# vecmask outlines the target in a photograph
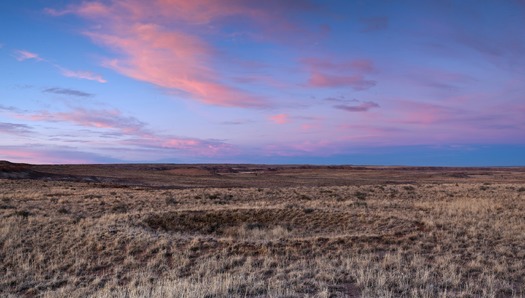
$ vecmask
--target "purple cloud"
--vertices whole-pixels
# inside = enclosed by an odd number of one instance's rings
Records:
[[[31,127],[27,125],[21,124],[10,123],[0,122],[0,134],[4,134],[19,135],[26,134],[31,132]]]
[[[119,110],[93,110],[81,108],[77,108],[67,112],[60,112],[54,113],[46,111],[30,115],[29,118],[36,121],[42,121],[61,122],[59,121],[69,122],[80,126],[113,129],[115,129],[124,133],[130,133],[142,131],[145,125],[145,124],[136,118],[123,116]]]
[[[50,93],[52,93],[62,95],[68,95],[80,97],[91,97],[94,95],[93,94],[77,90],[67,88],[63,88],[53,87],[55,88],[50,88],[43,90],[43,92]]]
[[[363,76],[359,75],[352,75],[348,76],[340,75],[329,75],[317,73],[312,73],[312,74],[308,82],[308,86],[315,87],[350,87],[357,91],[366,90],[371,88],[375,86],[377,82],[373,80],[366,80]]]
[[[368,102],[363,102],[357,105],[347,105],[345,104],[335,105],[334,108],[339,109],[350,112],[366,112],[373,108],[380,108],[379,104],[375,103],[376,102],[366,101]]]

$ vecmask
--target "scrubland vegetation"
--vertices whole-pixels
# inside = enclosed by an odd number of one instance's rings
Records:
[[[414,181],[407,183],[380,183],[319,186],[313,181],[301,185],[216,188],[211,187],[171,188],[44,179],[0,179],[0,296],[11,297],[364,297],[525,297],[525,183],[494,178],[494,182],[482,182],[452,177],[444,182]]]

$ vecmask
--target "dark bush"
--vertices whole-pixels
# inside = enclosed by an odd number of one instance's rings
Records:
[[[360,200],[365,200],[367,197],[367,193],[358,191],[356,192],[355,193],[355,197]]]

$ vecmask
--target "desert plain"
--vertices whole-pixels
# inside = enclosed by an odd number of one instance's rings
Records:
[[[525,168],[369,167],[357,166],[196,165],[150,164],[108,165],[33,165],[4,162],[0,162],[0,296],[5,297],[525,297]]]

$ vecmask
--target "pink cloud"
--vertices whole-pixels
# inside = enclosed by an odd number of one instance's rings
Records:
[[[427,125],[443,122],[447,122],[447,119],[453,118],[456,115],[462,114],[462,112],[455,109],[435,104],[405,100],[396,101],[396,111],[392,111],[395,118],[389,121],[392,123],[404,124]]]
[[[348,152],[344,146],[340,142],[332,140],[306,140],[297,142],[273,144],[264,146],[262,149],[261,155],[274,156],[327,156],[343,152]]]
[[[166,88],[184,91],[196,99],[205,103],[224,106],[237,106],[246,107],[261,106],[265,104],[263,98],[255,96],[221,82],[220,75],[206,65],[211,62],[213,50],[199,38],[180,32],[166,30],[160,26],[138,24],[134,26],[116,29],[114,35],[95,33],[87,33],[94,41],[110,47],[123,54],[123,57],[107,61],[105,65],[127,76]]]
[[[190,156],[224,156],[236,151],[232,145],[216,140],[206,140],[194,138],[189,138],[166,135],[160,135],[152,133],[145,133],[121,141],[120,144],[128,146],[133,146],[141,148],[153,149],[162,151],[166,153],[172,152],[172,154]]]
[[[311,58],[304,58],[300,60],[302,64],[312,71],[317,72],[353,72],[363,74],[374,72],[376,69],[374,64],[372,60],[368,59],[361,58],[348,61],[339,61],[335,62],[329,59]]]
[[[2,156],[2,159],[7,160],[14,162],[37,163],[39,163],[46,159],[41,157],[43,155],[28,149],[29,148],[4,148],[0,147],[0,156]]]
[[[285,124],[289,122],[289,115],[287,114],[278,114],[276,115],[270,116],[269,119],[273,122],[277,124]]]
[[[310,0],[298,1],[282,1],[278,0],[258,1],[228,0],[224,1],[206,0],[161,0],[143,1],[135,0],[121,1],[108,1],[91,1],[69,6],[61,10],[47,8],[45,12],[53,16],[74,14],[93,22],[98,29],[88,29],[83,32],[97,43],[105,47],[111,48],[117,55],[105,61],[104,65],[124,75],[174,91],[179,91],[191,98],[207,104],[240,107],[260,107],[269,105],[267,97],[253,94],[233,84],[239,76],[229,76],[216,65],[219,55],[222,61],[230,59],[231,64],[240,65],[244,63],[239,57],[224,58],[229,54],[218,50],[204,38],[217,34],[223,34],[222,29],[225,25],[229,26],[234,25],[242,31],[246,28],[255,29],[248,32],[255,32],[242,36],[260,42],[280,40],[290,44],[293,40],[304,43],[308,36],[317,41],[320,37],[319,29],[312,33],[291,21],[290,15],[306,11],[320,10],[321,8]]]
[[[62,122],[67,122],[79,126],[107,130],[102,134],[106,134],[108,130],[113,137],[109,142],[114,145],[117,144],[121,146],[131,146],[139,148],[161,150],[167,154],[172,150],[179,155],[196,156],[214,156],[227,154],[235,149],[232,145],[219,140],[207,140],[195,138],[182,137],[155,133],[146,127],[146,124],[135,118],[122,115],[121,111],[115,110],[105,110],[101,109],[97,110],[77,108],[70,111],[64,112],[52,112],[44,111],[39,113],[29,114],[19,114],[18,118],[35,121]],[[108,145],[106,141],[98,145]]]
[[[375,66],[372,60],[368,59],[356,59],[352,61],[351,61],[349,65],[351,69],[353,69],[361,73],[370,73],[376,71]]]
[[[358,59],[349,61],[335,62],[330,60],[314,58],[305,58],[300,61],[307,67],[310,72],[310,77],[306,86],[313,87],[350,87],[357,91],[364,90],[374,87],[376,85],[376,81],[365,78],[365,75],[375,72],[375,67],[372,61],[368,59]]]
[[[112,129],[116,129],[124,133],[133,133],[143,130],[144,124],[135,118],[122,116],[118,110],[89,110],[78,108],[68,112],[60,112],[56,113],[44,112],[30,115],[29,119],[36,121],[63,121],[73,123],[80,126]]]
[[[106,83],[107,81],[100,75],[87,71],[74,71],[59,67],[61,74],[67,77],[90,80],[99,82],[100,83]]]
[[[46,13],[52,16],[62,16],[68,14],[74,13],[86,17],[94,17],[99,16],[108,15],[110,12],[109,8],[105,5],[101,3],[92,1],[94,2],[85,2],[81,5],[77,6],[71,6],[67,8],[62,10],[49,8],[44,9],[44,13]]]
[[[55,64],[45,59],[41,58],[38,54],[23,50],[15,50],[15,58],[19,61],[31,60],[32,59],[38,61],[44,61],[54,66],[60,70],[61,74],[67,77],[72,77],[76,78],[96,81],[102,83],[108,82],[100,75],[87,71],[73,71],[65,68],[57,64]]]
[[[498,106],[484,106],[480,104],[483,100],[482,96],[479,96],[475,105],[468,105],[449,103],[448,105],[408,100],[388,100],[389,106],[384,108],[389,110],[388,114],[384,114],[377,119],[376,125],[386,126],[399,129],[388,133],[381,139],[386,143],[382,145],[393,145],[401,143],[408,145],[431,144],[460,143],[513,142],[524,135],[525,123],[517,105],[505,104]]]
[[[51,147],[45,146],[33,145],[31,146],[0,146],[0,159],[4,159],[13,162],[18,162],[36,164],[82,164],[91,163],[112,162],[116,162],[120,160],[101,156],[97,154],[81,151],[76,148],[68,147]]]
[[[59,158],[47,152],[43,151],[39,151],[28,148],[20,148],[8,149],[0,147],[0,156],[2,156],[2,159],[8,160],[12,162],[18,162],[39,164],[48,163],[84,163],[89,161],[87,160],[65,158]]]
[[[45,60],[41,58],[38,54],[23,50],[16,50],[15,53],[15,57],[18,61],[22,61],[29,60],[33,59],[37,61],[41,61]]]
[[[96,43],[112,49],[119,56],[105,61],[104,65],[132,78],[151,83],[164,88],[181,91],[192,98],[207,104],[223,106],[250,107],[259,107],[267,105],[265,98],[251,94],[226,82],[229,78],[213,67],[217,52],[211,45],[192,32],[196,31],[205,32],[210,30],[208,24],[221,21],[232,16],[240,15],[257,20],[263,19],[267,12],[251,6],[244,2],[230,1],[157,1],[113,1],[106,4],[96,1],[69,7],[63,11],[47,10],[52,16],[72,13],[101,24],[102,30],[91,30],[83,32]]]
[[[355,90],[358,91],[369,89],[375,86],[376,82],[372,80],[366,80],[363,76],[359,75],[341,76],[343,75],[330,75],[318,73],[312,73],[308,82],[308,86],[315,87],[342,87],[346,86],[351,87]]]
[[[302,123],[300,127],[302,131],[311,131],[315,129],[318,129],[319,127],[319,126],[309,123],[304,123],[303,125]]]

